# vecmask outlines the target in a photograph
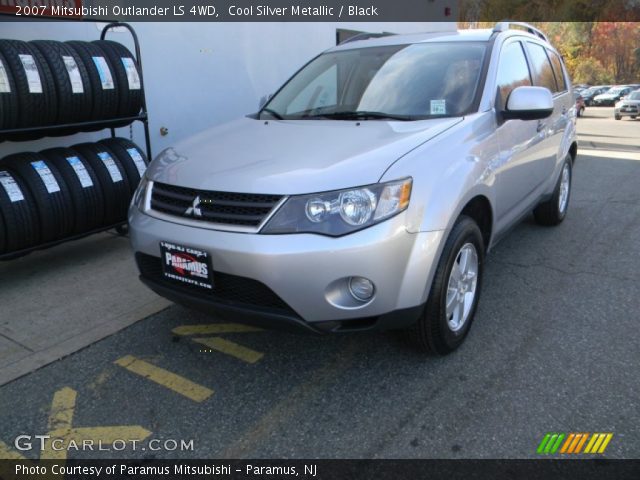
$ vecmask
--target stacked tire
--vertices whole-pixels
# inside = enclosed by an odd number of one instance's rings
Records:
[[[91,42],[74,41],[66,42],[39,40],[28,42],[13,40],[0,40],[0,131],[25,128],[45,128],[49,126],[103,121],[137,116],[141,109],[143,100],[141,71],[136,59],[128,49],[117,42],[104,40]],[[22,140],[41,137],[44,133],[30,132],[30,137],[20,134],[4,134],[0,139]],[[63,129],[46,133],[66,136],[70,131]],[[73,132],[97,130],[95,126],[82,129],[74,128]],[[115,126],[126,126],[130,121],[122,121]]]
[[[11,155],[0,160],[0,256],[14,253],[121,224],[126,222],[127,210],[133,194],[147,165],[148,161],[142,150],[132,142],[123,138],[113,138],[96,143],[84,143],[68,148],[55,148],[36,153],[30,152]]]

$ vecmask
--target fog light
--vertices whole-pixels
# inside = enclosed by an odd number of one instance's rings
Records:
[[[375,287],[371,281],[363,277],[350,277],[348,285],[350,294],[356,299],[363,302],[370,300],[373,295],[375,291]]]

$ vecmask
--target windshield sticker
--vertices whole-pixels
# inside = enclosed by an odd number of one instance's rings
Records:
[[[430,103],[430,114],[433,115],[445,115],[446,113],[446,102],[443,98],[442,100],[431,100]]]

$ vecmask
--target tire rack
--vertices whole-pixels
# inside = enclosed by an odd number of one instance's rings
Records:
[[[101,127],[101,129],[109,129],[112,139],[116,137],[116,127],[121,128],[124,121],[129,125],[137,121],[142,122],[144,131],[146,152],[148,161],[152,159],[146,99],[139,41],[134,29],[129,24],[115,21],[107,24],[103,29],[100,36],[100,40],[104,40],[109,30],[119,27],[125,27],[131,35],[134,42],[136,60],[140,71],[139,75],[142,98],[140,114],[136,116],[104,120],[24,128],[0,130],[0,144],[4,135],[40,132],[43,137],[52,132],[65,129],[76,132],[72,134],[82,133],[82,129],[88,127]],[[127,225],[126,221],[102,227],[64,238],[0,255],[0,261],[14,259],[25,255],[33,251],[45,249],[64,243],[109,230],[115,229],[119,234],[124,235],[127,231]],[[2,160],[0,158],[0,167]]]

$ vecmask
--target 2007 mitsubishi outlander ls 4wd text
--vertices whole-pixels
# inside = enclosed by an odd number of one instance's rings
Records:
[[[295,74],[257,113],[195,135],[160,153],[151,163],[135,195],[129,214],[131,240],[142,281],[157,293],[181,304],[211,312],[232,312],[233,318],[268,327],[288,326],[319,332],[406,328],[419,347],[444,355],[460,346],[468,332],[479,300],[486,251],[513,225],[532,211],[541,225],[558,225],[567,214],[576,146],[575,111],[572,88],[560,56],[541,32],[526,24],[500,22],[494,29],[368,38],[346,42],[319,55]]]

